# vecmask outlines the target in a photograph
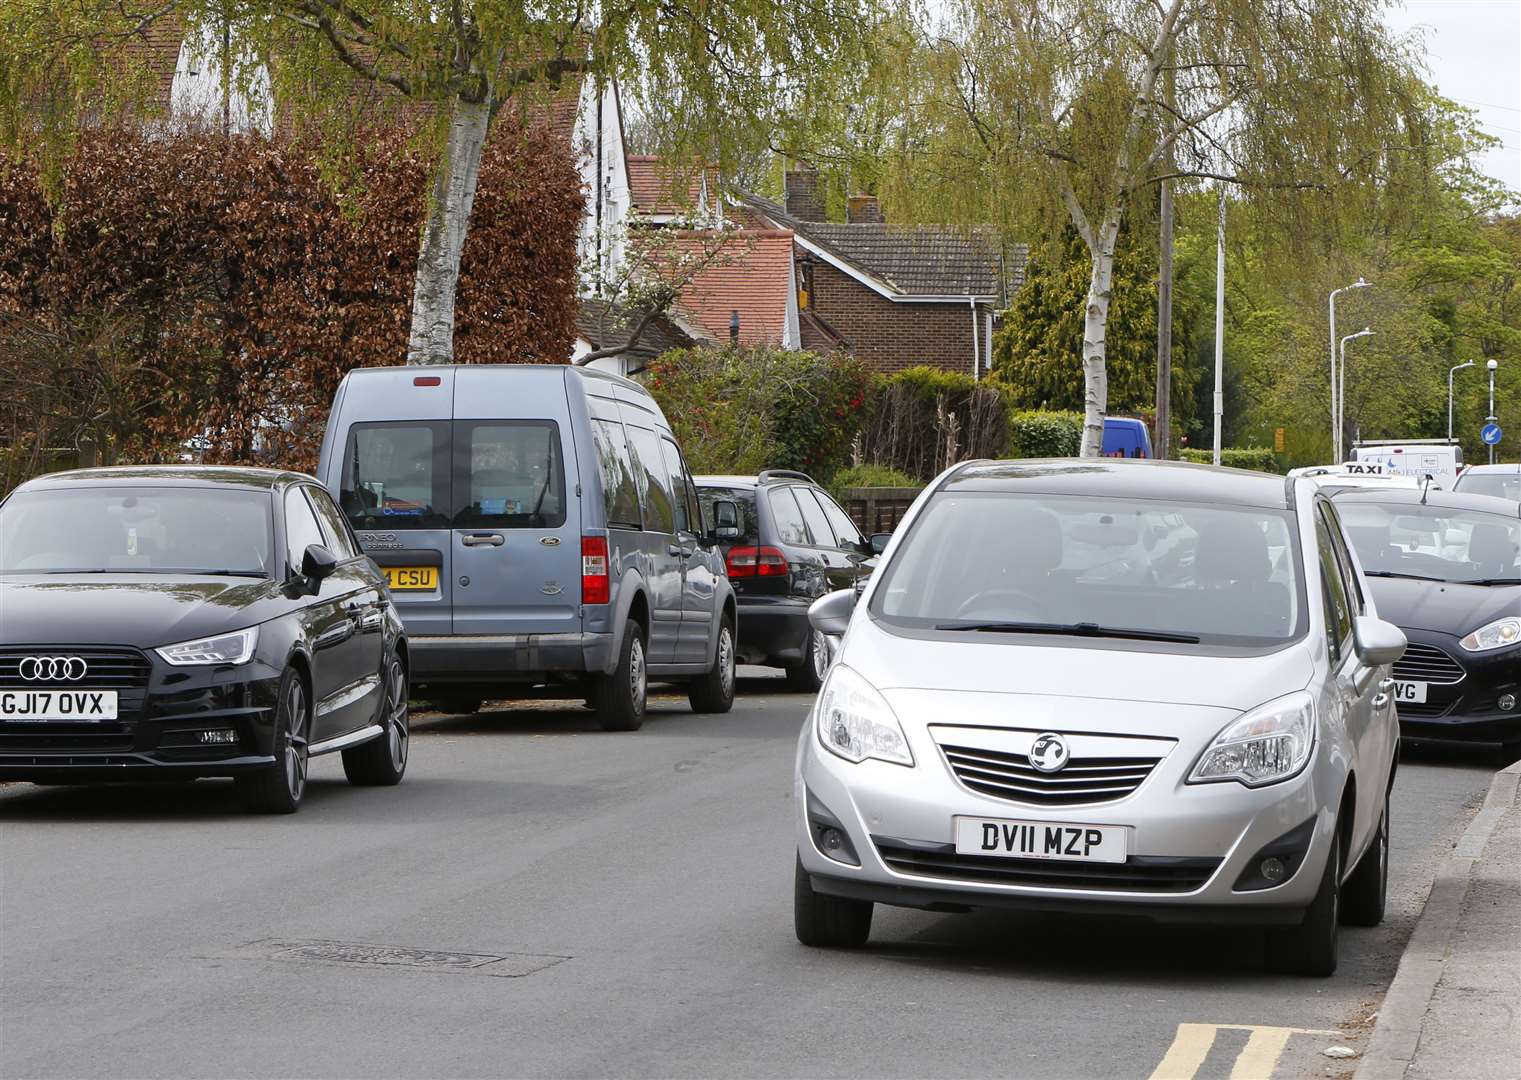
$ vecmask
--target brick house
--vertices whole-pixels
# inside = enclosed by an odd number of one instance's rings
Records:
[[[778,203],[747,193],[738,197],[741,210],[773,228],[793,232],[801,347],[819,350],[841,349],[885,373],[923,364],[983,376],[990,368],[992,340],[996,317],[1023,283],[1027,246],[1002,246],[992,228],[933,225],[897,226],[884,222],[878,201],[870,195],[850,198],[846,223],[826,222],[816,172],[803,168],[787,172],[784,202]]]

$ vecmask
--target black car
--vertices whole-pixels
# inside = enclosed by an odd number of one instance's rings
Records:
[[[1521,745],[1521,520],[1516,503],[1498,498],[1432,490],[1345,490],[1333,499],[1370,584],[1379,616],[1400,626],[1410,642],[1404,657],[1393,665],[1394,691],[1403,738],[1515,748]]]
[[[782,667],[792,688],[810,692],[818,690],[830,662],[827,641],[808,623],[807,612],[812,601],[829,592],[855,586],[869,573],[862,565],[872,552],[847,513],[805,473],[772,469],[755,476],[700,476],[693,479],[706,517],[712,521],[714,501],[731,500],[739,509],[739,540],[724,546],[727,573],[735,593],[738,611],[738,657],[744,663]]]
[[[391,785],[401,781],[408,754],[407,645],[384,582],[324,489],[308,476],[272,470],[177,466],[106,468],[54,474],[22,484],[0,504],[0,779],[63,782],[233,777],[249,810],[290,813],[301,803],[310,755],[341,750],[346,774],[354,784]]]

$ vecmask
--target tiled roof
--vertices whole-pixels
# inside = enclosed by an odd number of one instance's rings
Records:
[[[594,298],[581,298],[576,318],[578,336],[587,342],[592,350],[625,345],[640,317],[625,315],[616,305]],[[697,342],[670,318],[662,314],[648,324],[633,348],[627,350],[629,355],[649,359],[672,349],[691,347]]]
[[[717,199],[717,172],[712,167],[702,170],[696,168],[696,163],[688,170],[675,169],[666,160],[654,155],[630,155],[626,157],[630,192],[634,208],[639,213],[649,215],[681,215],[690,214],[700,209],[705,177],[707,182],[707,199]]]
[[[793,234],[788,230],[738,230],[732,233],[717,260],[696,274],[681,292],[678,306],[716,342],[729,343],[731,313],[738,312],[740,320],[739,340],[742,345],[763,344],[779,345],[785,341],[792,279]],[[690,233],[678,241],[678,246],[700,253],[703,237]]]
[[[859,224],[802,221],[791,217],[779,204],[748,194],[744,202],[780,227],[793,229],[798,235],[892,291],[904,296],[996,296],[1000,304],[1022,285],[1028,249],[1024,244],[1002,246],[995,230],[986,226]]]

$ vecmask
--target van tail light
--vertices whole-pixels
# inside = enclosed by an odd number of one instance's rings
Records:
[[[782,552],[774,547],[736,546],[730,549],[726,557],[727,576],[735,578],[787,576],[790,568]]]
[[[583,604],[606,604],[610,602],[609,554],[608,543],[606,536],[587,535],[582,537],[581,546],[582,564],[581,597]]]

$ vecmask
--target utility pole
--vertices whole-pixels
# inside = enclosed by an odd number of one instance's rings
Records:
[[[1225,238],[1226,212],[1224,182],[1219,184],[1219,199],[1217,241],[1217,266],[1215,322],[1215,376],[1213,402],[1214,423],[1212,464],[1220,466],[1222,458],[1223,414],[1223,353]]]
[[[1495,374],[1498,364],[1497,360],[1489,359],[1486,365],[1489,375],[1489,407],[1487,420],[1491,424],[1497,423],[1497,417],[1495,412],[1494,397]],[[1489,464],[1494,464],[1496,455],[1496,444],[1490,443],[1488,450]]]
[[[1340,395],[1338,385],[1338,359],[1336,325],[1336,295],[1349,290],[1368,287],[1371,285],[1360,277],[1355,283],[1332,291],[1328,298],[1330,334],[1330,408],[1333,463],[1341,463],[1343,459]]]
[[[1476,362],[1471,360],[1464,363],[1450,368],[1448,383],[1448,420],[1447,437],[1450,444],[1453,440],[1454,429],[1453,416],[1454,376],[1456,371],[1475,366]]]
[[[1155,409],[1155,454],[1160,459],[1171,458],[1170,435],[1170,397],[1172,354],[1173,254],[1174,212],[1172,181],[1163,180],[1160,185],[1160,216],[1157,339],[1157,361]],[[1174,73],[1170,66],[1165,75],[1165,90],[1170,112],[1174,95]],[[1170,173],[1175,169],[1172,151],[1170,146],[1163,172]]]

